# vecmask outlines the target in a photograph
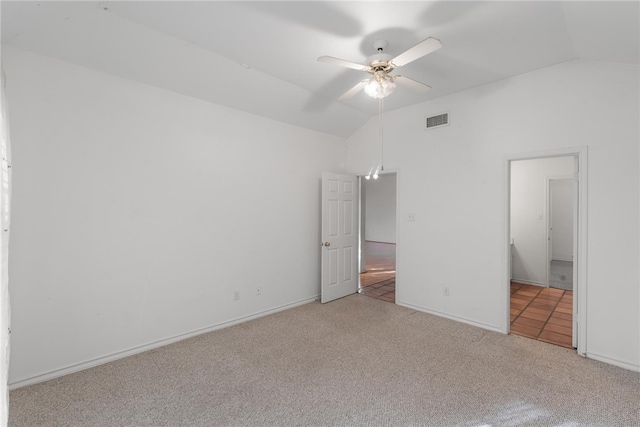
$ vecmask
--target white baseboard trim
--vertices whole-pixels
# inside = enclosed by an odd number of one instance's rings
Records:
[[[527,280],[524,279],[512,278],[511,281],[514,282],[532,285],[545,287],[547,286],[545,283]]]
[[[560,261],[573,262],[573,259],[571,258],[566,258],[556,257],[558,258],[553,258],[552,261]]]
[[[396,302],[396,304],[411,309],[440,317],[446,318],[451,320],[456,321],[487,330],[504,334],[504,332],[498,327],[480,322],[475,321],[470,319],[441,312],[434,310],[401,302]]]
[[[621,361],[617,359],[597,354],[591,352],[587,352],[586,357],[605,363],[626,369],[632,371],[636,372],[640,372],[640,365],[636,365],[632,363]]]
[[[111,354],[75,364],[31,377],[11,382],[7,385],[9,390],[13,390],[22,387],[42,382],[87,369],[117,360],[157,348],[200,335],[242,323],[282,311],[319,300],[319,295],[312,297],[279,306],[273,308],[219,323],[214,325],[164,339]]]

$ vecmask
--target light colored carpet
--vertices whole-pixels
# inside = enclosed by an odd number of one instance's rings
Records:
[[[567,261],[552,260],[550,264],[550,269],[549,286],[552,287],[567,290],[573,290],[573,262]]]
[[[567,349],[516,336],[502,335],[355,294],[328,304],[313,303],[53,380],[10,392],[10,426],[433,426],[631,426],[640,424],[640,374],[584,358]]]

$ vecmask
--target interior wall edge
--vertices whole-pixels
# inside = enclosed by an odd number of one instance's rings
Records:
[[[407,303],[401,301],[397,301],[396,304],[401,306],[425,313],[433,315],[455,321],[460,322],[472,326],[498,333],[504,334],[500,327],[495,325],[487,324],[463,317],[446,313],[431,309]]]
[[[589,351],[586,353],[586,357],[595,360],[612,365],[635,372],[640,372],[640,364],[636,364],[628,361],[623,361],[616,358],[605,356]]]
[[[522,279],[514,277],[510,280],[513,282],[516,282],[531,285],[545,287],[547,287],[545,283],[533,281],[525,279]]]
[[[221,322],[208,327],[177,335],[164,339],[125,350],[102,356],[86,361],[70,365],[66,367],[47,372],[30,377],[9,382],[8,386],[9,390],[13,390],[23,387],[43,382],[85,370],[128,357],[195,337],[201,335],[237,325],[286,310],[317,301],[320,295],[314,296],[247,315]]]

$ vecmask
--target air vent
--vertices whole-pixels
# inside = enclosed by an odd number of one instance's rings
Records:
[[[429,117],[426,118],[426,129],[430,129],[436,127],[448,125],[449,123],[448,113],[443,113],[441,114]]]

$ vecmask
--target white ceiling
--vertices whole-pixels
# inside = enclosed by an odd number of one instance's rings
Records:
[[[316,57],[327,55],[361,63],[374,51],[372,44],[375,39],[389,40],[388,54],[396,55],[428,37],[440,38],[444,48],[404,66],[396,72],[434,87],[426,96],[401,87],[385,100],[385,110],[392,110],[577,58],[640,64],[639,2],[470,1],[374,2],[348,2],[140,1],[112,2],[2,1],[2,42],[119,76],[281,121],[345,137],[349,136],[378,111],[377,101],[361,93],[349,101],[339,102],[338,97],[365,77],[365,73],[317,62]]]

